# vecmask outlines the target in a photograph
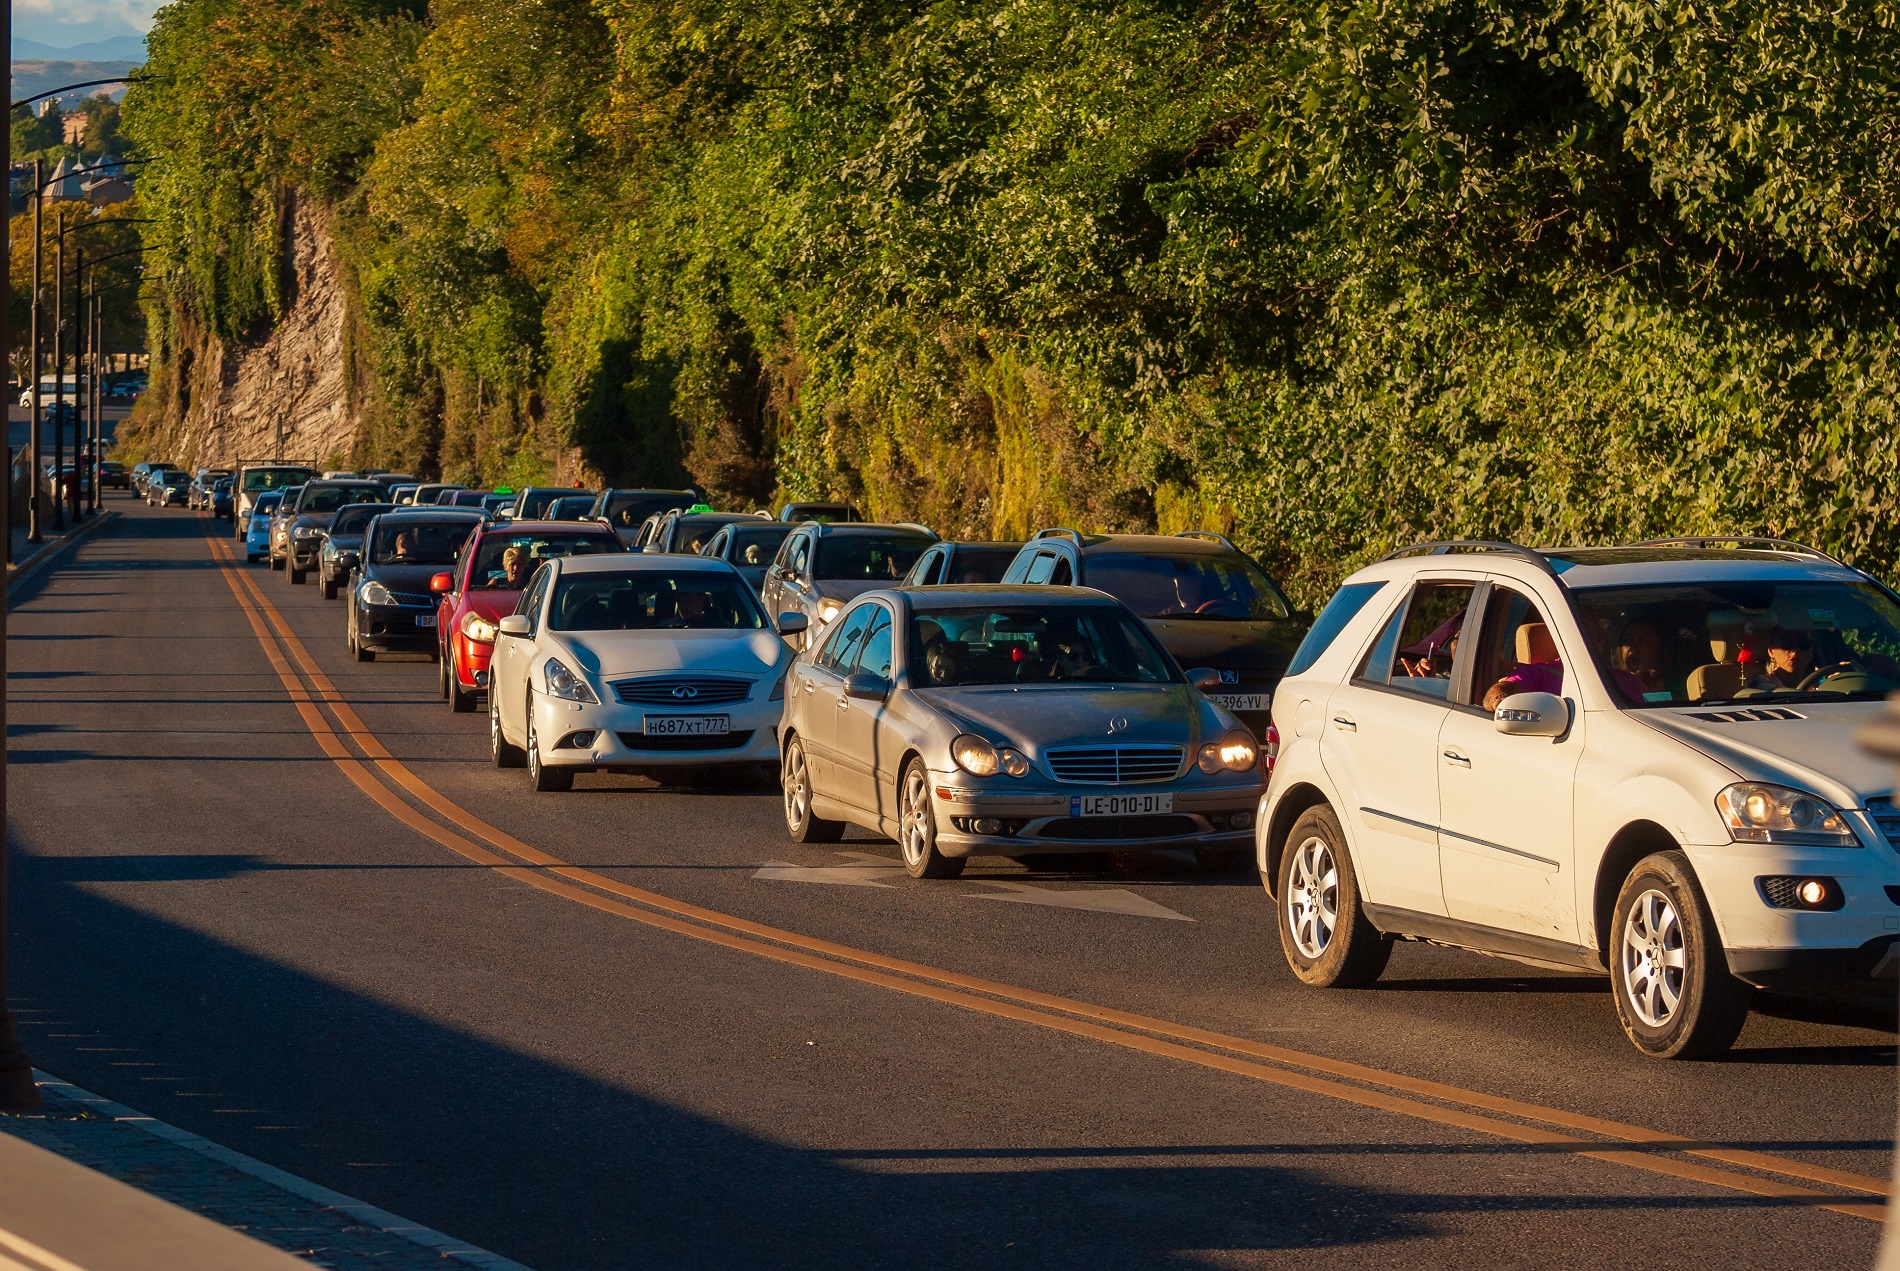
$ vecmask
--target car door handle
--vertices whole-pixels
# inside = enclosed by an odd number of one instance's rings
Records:
[[[1356,732],[1357,728],[1356,722],[1348,716],[1342,715],[1335,715],[1332,720],[1334,726],[1342,730]]]
[[[1471,768],[1471,760],[1466,756],[1454,750],[1445,750],[1442,757],[1450,764],[1466,768]]]

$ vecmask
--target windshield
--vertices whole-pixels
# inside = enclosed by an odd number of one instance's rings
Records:
[[[529,491],[521,495],[516,519],[525,520],[540,519],[543,513],[553,501],[566,495],[586,493],[582,491],[567,489],[545,489]]]
[[[617,527],[636,528],[650,516],[670,510],[691,507],[698,501],[695,495],[688,493],[630,493],[610,496],[606,514],[611,523]]]
[[[1276,620],[1290,617],[1290,607],[1273,581],[1247,558],[1235,552],[1170,555],[1103,554],[1086,556],[1084,584],[1115,596],[1142,618],[1240,620]]]
[[[1638,708],[1690,703],[1713,704],[1765,699],[1802,700],[1875,699],[1900,687],[1900,608],[1889,593],[1875,584],[1793,580],[1578,589],[1573,592],[1584,634],[1599,665],[1625,705]]]
[[[242,492],[249,494],[301,485],[315,475],[310,469],[297,467],[247,469],[242,476]]]
[[[282,496],[275,492],[270,492],[258,498],[253,505],[252,514],[257,517],[266,517],[275,510]]]
[[[955,549],[948,575],[940,581],[950,584],[991,584],[1000,582],[1018,553],[1019,545],[997,546],[962,546]]]
[[[680,517],[674,528],[674,540],[672,551],[681,554],[698,554],[727,525],[732,523],[735,518],[707,516]]]
[[[932,541],[921,536],[900,534],[886,535],[848,533],[827,537],[819,542],[813,569],[813,578],[834,581],[878,581],[902,579]]]
[[[380,485],[358,486],[318,486],[306,488],[299,501],[299,512],[304,513],[324,514],[335,512],[349,504],[378,502],[382,501],[383,493]]]
[[[479,589],[518,590],[525,586],[537,566],[544,560],[561,556],[598,554],[623,550],[618,539],[603,533],[489,534],[483,538],[470,577],[470,586]]]
[[[561,579],[550,613],[551,629],[569,631],[668,629],[711,630],[760,630],[766,626],[763,612],[742,580],[723,570],[668,573],[646,570],[625,574],[585,572]]]
[[[918,610],[911,619],[909,659],[916,685],[926,687],[1079,682],[1106,683],[1172,683],[1178,678],[1170,660],[1150,634],[1121,608],[1060,606],[1001,610],[983,609]]]
[[[455,563],[460,548],[467,538],[471,528],[471,521],[459,519],[454,521],[409,520],[379,524],[369,556],[375,565],[414,565],[447,566]]]
[[[394,505],[385,503],[352,504],[338,512],[330,528],[331,538],[355,534],[361,534],[371,519],[382,512],[393,510]]]
[[[734,565],[763,567],[769,565],[775,556],[780,545],[790,532],[790,526],[761,529],[734,529],[732,533],[732,544],[727,557]]]
[[[581,495],[579,496],[567,496],[554,500],[543,515],[543,519],[562,521],[579,521],[587,518],[591,512],[595,500],[593,496]]]

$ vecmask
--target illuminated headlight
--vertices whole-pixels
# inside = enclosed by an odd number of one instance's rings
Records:
[[[314,526],[296,526],[293,533],[296,538],[305,539],[316,537],[321,534],[321,530]]]
[[[1224,736],[1220,742],[1204,744],[1199,751],[1198,764],[1202,771],[1212,774],[1224,771],[1243,772],[1251,769],[1258,763],[1258,749],[1251,735],[1242,730],[1233,730]]]
[[[544,664],[544,673],[549,696],[565,700],[587,703],[597,703],[598,699],[586,683],[575,675],[558,660],[551,658]]]
[[[474,612],[466,613],[460,623],[460,629],[467,638],[476,642],[492,644],[496,640],[497,626]]]
[[[372,580],[363,585],[361,594],[364,604],[382,606],[393,605],[397,603],[392,593],[382,583]]]
[[[995,746],[986,739],[964,733],[955,738],[951,747],[951,754],[957,765],[973,775],[988,776],[1001,772],[1014,777],[1025,776],[1031,768],[1027,757],[1013,748]]]
[[[1816,797],[1794,789],[1760,783],[1740,783],[1724,789],[1716,800],[1717,807],[1734,841],[1746,842],[1843,847],[1859,847],[1859,841],[1838,811]]]
[[[839,613],[841,606],[836,602],[827,600],[821,603],[819,609],[819,619],[820,625],[828,624]]]

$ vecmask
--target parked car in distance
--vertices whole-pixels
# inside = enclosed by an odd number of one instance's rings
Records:
[[[516,494],[509,515],[512,520],[535,520],[542,519],[548,507],[555,499],[566,496],[595,495],[595,492],[576,487],[525,487]]]
[[[186,506],[191,482],[190,475],[181,470],[169,468],[149,474],[146,486],[146,501],[148,506],[157,507]]]
[[[133,487],[140,495],[145,495],[148,478],[154,473],[175,468],[177,465],[161,461],[139,462],[132,467],[130,479]]]
[[[382,513],[395,510],[395,505],[385,502],[349,504],[336,512],[323,536],[317,559],[316,572],[322,595],[326,599],[335,599],[359,564],[364,533],[370,521]]]
[[[359,564],[350,590],[347,640],[352,656],[359,662],[374,661],[378,652],[408,651],[435,654],[437,650],[437,600],[429,581],[436,573],[453,569],[472,531],[483,523],[482,515],[465,509],[399,507],[374,518],[365,529]]]
[[[790,524],[752,519],[732,522],[722,527],[700,550],[700,554],[723,560],[738,570],[755,592],[762,588],[766,571],[784,539],[794,527]]]
[[[232,513],[234,478],[225,475],[214,482],[211,488],[205,508],[217,519],[228,519]]]
[[[474,711],[478,691],[487,686],[497,624],[503,615],[513,612],[532,575],[542,562],[558,557],[625,552],[616,535],[599,522],[542,522],[491,523],[476,531],[455,570],[438,573],[430,579],[430,588],[439,596],[437,629],[441,656],[440,689],[456,712]]]
[[[660,515],[671,510],[683,510],[703,501],[698,492],[689,488],[684,490],[638,489],[604,489],[597,498],[591,513],[593,519],[603,520],[611,526],[627,546],[632,546],[642,524],[650,517]]]
[[[101,488],[129,489],[130,484],[130,473],[123,463],[108,460],[100,462],[98,469]]]
[[[268,555],[270,546],[270,526],[279,503],[283,496],[281,491],[267,491],[257,496],[252,504],[249,516],[238,522],[243,536],[247,563],[254,563]]]
[[[203,467],[196,470],[187,489],[187,506],[193,509],[209,509],[211,486],[219,479],[228,477],[232,475],[229,470]]]
[[[1350,575],[1317,619],[1276,696],[1273,716],[1283,747],[1275,762],[1255,845],[1289,966],[1310,986],[1353,986],[1377,979],[1395,939],[1423,939],[1549,966],[1606,973],[1624,1034],[1645,1056],[1688,1059],[1726,1049],[1744,1024],[1752,987],[1796,995],[1851,993],[1892,999],[1899,958],[1894,896],[1900,893],[1900,828],[1890,763],[1862,752],[1852,738],[1900,683],[1900,596],[1873,578],[1810,549],[1772,539],[1672,539],[1614,547],[1533,550],[1506,543],[1433,543],[1399,551]]]
[[[241,536],[250,517],[254,502],[263,493],[300,485],[316,477],[315,471],[307,466],[276,464],[249,464],[239,466],[236,478],[236,491],[234,531]]]
[[[721,528],[733,524],[763,524],[762,518],[749,513],[717,513],[702,504],[686,511],[670,511],[662,515],[647,543],[642,546],[643,551],[656,553],[699,554]]]
[[[905,588],[933,585],[961,585],[999,583],[1022,546],[1020,542],[947,542],[932,545],[917,561],[901,584]]]
[[[852,504],[840,502],[790,502],[781,507],[777,519],[782,522],[793,523],[808,521],[817,521],[826,523],[861,522],[865,520],[864,514]]]
[[[798,842],[835,842],[848,822],[897,838],[905,868],[916,878],[954,878],[972,854],[1020,855],[1190,848],[1206,854],[1247,843],[1264,781],[1256,740],[1237,720],[1198,692],[1149,630],[1120,604],[1096,592],[1075,588],[972,586],[879,590],[859,596],[794,663],[787,677],[781,734],[784,805],[788,830]]]
[[[767,611],[777,617],[789,612],[802,616],[808,625],[807,640],[822,630],[850,600],[871,589],[896,586],[937,537],[928,529],[915,525],[808,521],[798,524],[782,543],[772,565],[767,568],[761,592]]]
[[[272,511],[269,531],[268,562],[272,570],[283,570],[287,552],[288,528],[295,515],[295,503],[303,488],[299,485],[283,488],[283,497]]]
[[[1221,535],[1197,531],[1174,535],[1084,535],[1069,529],[1044,530],[1021,548],[1003,579],[1010,584],[1083,586],[1106,592],[1121,601],[1146,622],[1181,666],[1209,667],[1220,672],[1214,700],[1241,718],[1264,741],[1269,724],[1271,695],[1308,625],[1268,575],[1249,557]]]
[[[743,579],[725,563],[702,557],[617,554],[552,559],[537,570],[517,609],[499,622],[490,689],[491,752],[497,767],[526,767],[534,790],[568,790],[577,772],[600,771],[646,773],[708,766],[775,765],[780,691],[790,652]]]

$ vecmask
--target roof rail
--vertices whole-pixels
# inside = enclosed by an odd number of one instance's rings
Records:
[[[1228,537],[1214,532],[1203,530],[1186,530],[1175,533],[1175,537],[1203,540],[1214,542],[1231,550],[1240,551]]]
[[[1753,547],[1814,557],[1845,567],[1845,563],[1835,557],[1810,546],[1770,536],[1744,535],[1707,535],[1675,537],[1646,540],[1630,546],[1645,547],[1659,547],[1672,546],[1703,550],[1719,545],[1745,548]]]
[[[1507,541],[1477,540],[1443,540],[1425,542],[1394,550],[1379,558],[1377,563],[1420,554],[1436,556],[1454,554],[1495,554],[1506,555],[1529,562],[1555,577],[1556,572],[1545,555],[1535,550]]]
[[[1083,536],[1076,529],[1064,527],[1042,529],[1034,535],[1035,540],[1050,537],[1065,537],[1071,540],[1078,546],[1082,546],[1084,542]]]

